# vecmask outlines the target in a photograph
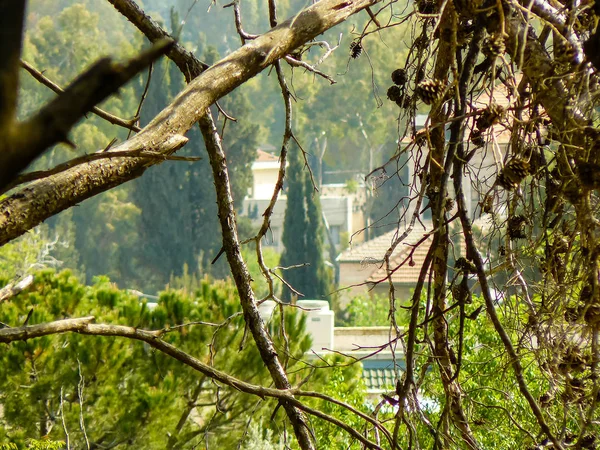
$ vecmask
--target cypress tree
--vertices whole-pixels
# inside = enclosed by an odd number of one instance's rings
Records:
[[[331,278],[330,273],[325,265],[323,256],[324,252],[324,229],[321,206],[319,196],[313,188],[313,184],[309,171],[304,171],[305,184],[304,193],[307,216],[306,239],[306,261],[310,264],[307,268],[307,282],[303,292],[307,298],[323,298],[328,294],[331,282]]]
[[[306,263],[310,265],[286,270],[283,276],[286,281],[306,298],[321,298],[328,293],[329,278],[323,261],[323,229],[320,204],[317,197],[313,195],[312,183],[308,171],[303,170],[303,159],[299,148],[289,153],[289,167],[287,173],[287,201],[282,240],[285,248],[281,258],[281,266],[286,267]],[[282,295],[283,301],[290,301],[292,294],[289,289],[285,288]]]
[[[286,210],[284,219],[282,240],[284,247],[280,262],[281,266],[286,267],[306,262],[306,243],[305,234],[307,226],[306,213],[304,206],[304,183],[300,150],[294,147],[293,151],[289,151],[289,166],[287,172],[287,199]],[[286,270],[283,275],[284,279],[297,290],[301,292],[304,287],[303,281],[305,277],[306,267]],[[291,292],[285,287],[282,295],[283,301],[291,301]]]

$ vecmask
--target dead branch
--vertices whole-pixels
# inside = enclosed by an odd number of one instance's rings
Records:
[[[8,191],[21,184],[45,178],[65,171],[69,169],[88,162],[106,159],[129,157],[132,158],[146,158],[150,160],[155,159],[159,161],[178,161],[195,162],[202,159],[199,157],[188,157],[149,152],[138,149],[139,150],[104,151],[83,155],[72,159],[64,163],[59,164],[51,169],[24,173],[20,175],[3,189],[0,189],[0,194]]]
[[[0,187],[4,187],[14,179],[23,169],[48,148],[60,142],[68,142],[67,133],[80,119],[96,105],[115,92],[141,70],[166,52],[173,43],[173,40],[159,42],[150,49],[123,63],[116,63],[110,58],[101,59],[77,78],[58,96],[29,119],[23,122],[15,123],[5,132],[5,139],[1,142],[0,177]]]
[[[134,124],[139,120],[135,118],[128,120],[123,119],[109,113],[97,107],[93,107],[90,111],[112,124],[121,126],[136,132],[142,130]],[[48,78],[42,73],[36,69],[30,64],[22,59],[20,63],[23,68],[42,84],[46,86],[59,95],[65,91],[61,87]]]

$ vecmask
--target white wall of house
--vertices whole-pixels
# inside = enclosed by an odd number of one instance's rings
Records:
[[[272,197],[274,188],[278,179],[279,165],[278,161],[257,161],[252,164],[253,180],[253,185],[249,193],[249,197],[255,199],[269,199]]]

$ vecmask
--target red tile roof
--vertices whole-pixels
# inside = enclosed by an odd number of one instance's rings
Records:
[[[431,245],[433,236],[427,234],[432,231],[432,222],[423,222],[423,225],[417,223],[413,228],[397,246],[390,258],[391,277],[394,284],[413,284],[418,281],[421,269]],[[395,239],[403,236],[406,230],[393,230],[376,238],[358,245],[353,248],[342,253],[338,258],[338,262],[359,264],[365,269],[365,276],[364,281],[370,283],[378,283],[387,279],[387,275],[384,260],[385,254]],[[465,248],[464,239],[460,238],[460,248],[452,248],[452,243],[449,251],[454,253],[455,258],[465,254]]]
[[[375,238],[350,248],[339,255],[337,259],[340,262],[358,262],[364,264],[382,262],[386,252],[390,247],[396,238],[402,237],[406,229],[393,230]],[[422,239],[432,228],[431,222],[425,221],[422,225],[417,223],[406,237],[397,245],[395,250],[392,254],[392,258],[399,254],[403,253],[411,248],[410,246]]]
[[[260,162],[266,162],[279,161],[279,160],[278,156],[272,154],[260,149],[257,149],[257,157],[255,161]]]
[[[432,242],[432,236],[428,236],[426,240],[420,243],[415,247],[416,242],[412,245],[405,245],[401,252],[395,255],[390,261],[390,268],[392,271],[391,279],[394,284],[403,284],[416,283],[428,252]],[[383,263],[378,269],[373,272],[366,281],[372,283],[382,282],[387,279],[386,267]]]

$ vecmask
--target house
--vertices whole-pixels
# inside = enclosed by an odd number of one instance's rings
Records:
[[[337,259],[340,269],[340,286],[347,289],[341,290],[342,306],[353,296],[362,294],[387,296],[389,292],[389,283],[384,260],[385,254],[396,240],[402,238],[390,256],[391,281],[395,290],[395,298],[401,301],[409,299],[420,275],[421,270],[432,242],[432,223],[426,219],[416,223],[410,231],[406,226],[401,226],[368,241],[354,245],[339,255]],[[464,239],[459,232],[454,232],[451,226],[450,231],[449,262],[452,267],[454,261],[466,253]]]
[[[386,269],[384,261],[384,256],[395,240],[405,234],[406,229],[395,229],[368,241],[354,245],[339,255],[337,259],[340,269],[340,286],[350,288],[342,291],[342,295],[347,298],[360,294],[379,294],[386,295],[389,290],[389,285],[386,279]],[[431,236],[428,236],[432,229],[431,222],[427,221],[422,225],[418,223],[407,233],[405,237],[396,247],[390,258],[390,266],[393,271],[391,278],[396,290],[396,297],[400,299],[407,299],[418,279],[419,273],[431,244]]]
[[[333,243],[338,246],[356,231],[364,227],[364,204],[366,196],[360,187],[354,192],[348,192],[345,184],[329,185],[325,184],[320,187],[320,196],[321,208],[327,223]],[[254,225],[262,224],[263,214],[270,202],[278,177],[280,161],[274,147],[264,146],[257,150],[257,157],[252,165],[253,183],[243,203],[240,215],[250,218]],[[283,252],[282,235],[287,199],[284,191],[280,195],[272,213],[270,230],[264,242],[265,246],[273,248],[279,253]]]

